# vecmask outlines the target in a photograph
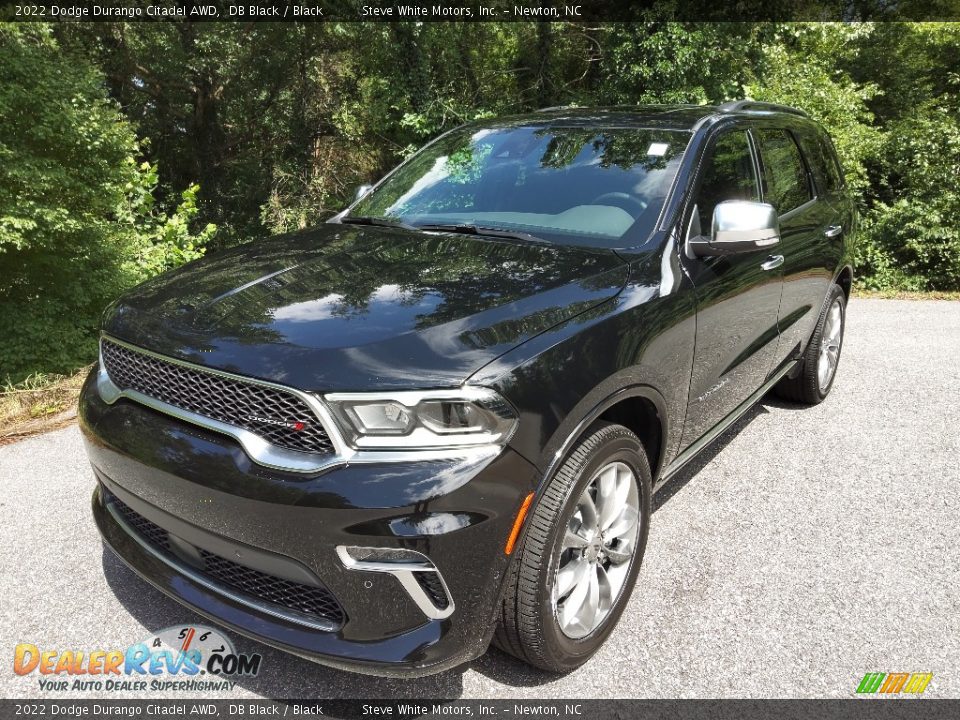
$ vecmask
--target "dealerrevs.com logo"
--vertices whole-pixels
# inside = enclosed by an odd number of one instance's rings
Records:
[[[42,649],[32,643],[19,643],[14,651],[14,672],[21,676],[37,675],[40,691],[203,691],[232,690],[236,684],[235,677],[251,677],[258,674],[262,658],[259,654],[237,654],[232,643],[222,632],[209,627],[188,625],[167,628],[141,642],[133,644],[124,649],[62,650]]]

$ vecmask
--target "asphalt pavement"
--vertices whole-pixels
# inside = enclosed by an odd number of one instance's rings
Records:
[[[220,697],[385,698],[850,697],[865,672],[933,672],[926,697],[960,697],[960,302],[857,300],[850,303],[846,341],[833,393],[820,407],[803,408],[767,398],[657,495],[646,557],[628,609],[604,648],[581,669],[561,677],[534,670],[495,650],[462,668],[424,679],[383,679],[327,669],[231,634],[239,651],[263,654],[261,672]],[[204,621],[141,581],[102,547],[88,509],[94,483],[76,425],[0,448],[0,657],[0,697],[123,697],[123,693],[40,692],[37,673],[21,677],[11,671],[15,645],[26,641],[44,649],[121,649],[169,626]]]

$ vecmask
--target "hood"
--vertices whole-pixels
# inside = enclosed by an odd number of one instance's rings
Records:
[[[458,384],[501,354],[536,335],[616,295],[627,280],[627,267],[613,251],[539,245],[470,236],[330,224],[306,232],[271,238],[220,252],[148,281],[125,295],[106,313],[104,332],[162,354],[215,368],[311,390],[360,390],[413,387],[440,387]]]

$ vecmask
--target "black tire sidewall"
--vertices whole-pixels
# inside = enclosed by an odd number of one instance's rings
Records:
[[[649,531],[651,491],[650,472],[643,448],[635,436],[623,434],[613,438],[593,450],[587,461],[580,469],[577,479],[567,491],[561,513],[553,525],[544,552],[549,554],[539,578],[540,611],[542,619],[544,651],[556,661],[561,660],[572,669],[580,665],[600,647],[615,627],[628,601],[640,569]],[[595,631],[581,639],[571,639],[563,633],[554,614],[552,596],[559,558],[558,549],[570,518],[576,510],[576,502],[595,474],[602,466],[615,461],[625,462],[634,472],[638,486],[641,526],[636,548],[626,582],[609,615]]]
[[[846,305],[845,296],[840,286],[834,285],[830,294],[819,323],[815,347],[811,347],[812,377],[816,392],[820,401],[824,400],[829,394],[839,371],[839,365],[843,350],[846,325]],[[836,366],[828,384],[824,389],[819,386],[819,360],[821,347],[824,340],[823,333],[825,329],[826,321],[833,303],[839,299],[841,314],[841,331]]]

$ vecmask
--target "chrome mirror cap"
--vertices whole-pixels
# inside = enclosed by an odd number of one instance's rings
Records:
[[[734,254],[770,248],[778,244],[780,239],[778,215],[774,207],[766,203],[736,200],[719,203],[714,210],[710,238],[701,237],[691,241],[691,248],[694,254],[700,256],[714,256]]]

